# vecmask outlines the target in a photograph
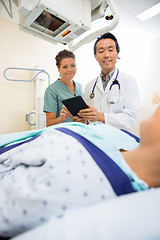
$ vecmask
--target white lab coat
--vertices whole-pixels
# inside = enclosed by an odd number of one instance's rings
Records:
[[[110,86],[115,78],[117,71],[115,71],[115,72],[104,91],[102,83],[100,76],[98,77],[98,81],[95,88],[94,93],[95,95],[93,99],[89,98],[91,93],[96,80],[97,79],[95,79],[91,81],[85,86],[84,93],[84,98],[87,104],[96,108],[99,112],[103,112],[105,116],[105,124],[108,124],[116,127],[120,129],[124,129],[129,131],[136,125],[140,109],[140,103],[139,92],[138,88],[137,83],[134,78],[130,76],[120,72],[119,73],[117,81],[118,80],[120,84],[120,100],[118,103],[112,104],[107,103],[107,94]]]

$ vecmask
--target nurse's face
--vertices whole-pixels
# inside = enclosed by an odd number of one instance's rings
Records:
[[[72,80],[76,73],[76,64],[74,59],[72,58],[65,58],[61,60],[61,63],[59,68],[58,66],[58,71],[59,71],[61,75],[61,79],[66,81],[71,80]]]
[[[141,143],[143,146],[147,146],[149,149],[152,146],[157,146],[157,150],[158,148],[160,151],[160,105],[156,110],[154,114],[147,120],[143,121],[140,126],[141,142]],[[154,152],[153,154],[155,154]]]
[[[101,39],[97,44],[96,49],[96,53],[95,57],[99,64],[101,68],[103,74],[106,75],[112,71],[115,67],[116,61],[118,54],[116,49],[116,45],[113,39],[108,38],[106,39]]]

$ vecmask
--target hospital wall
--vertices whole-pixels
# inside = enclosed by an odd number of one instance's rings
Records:
[[[33,68],[36,66],[42,66],[50,75],[52,83],[58,78],[58,72],[55,63],[55,55],[61,50],[68,47],[60,44],[55,45],[33,36],[24,32],[20,31],[18,25],[0,18],[0,27],[1,31],[0,46],[0,106],[1,113],[0,122],[0,134],[29,130],[31,127],[26,120],[26,114],[30,113],[33,109],[34,96],[33,83],[7,81],[3,75],[3,71],[8,67],[16,67]],[[132,131],[139,136],[139,122],[152,114],[157,105],[152,103],[152,95],[160,92],[160,85],[159,81],[160,71],[159,65],[160,61],[160,57],[158,53],[160,52],[160,38],[154,36],[142,26],[139,22],[134,20],[131,15],[119,6],[120,20],[118,25],[112,32],[117,37],[121,50],[119,56],[121,58],[117,61],[117,65],[120,70],[129,74],[135,77],[139,86],[141,102],[140,115],[137,125]],[[96,77],[100,73],[100,68],[93,55],[94,41],[81,47],[75,51],[77,64],[77,73],[75,79],[84,86],[88,81]],[[12,72],[9,76],[13,78],[32,79],[33,73],[29,71],[24,73]]]
[[[49,74],[52,82],[56,80],[58,76],[58,72],[55,63],[55,56],[59,50],[64,49],[64,45],[54,45],[46,41],[37,38],[31,35],[19,30],[19,26],[12,22],[0,18],[0,28],[1,32],[0,36],[0,134],[22,131],[30,130],[32,128],[26,120],[26,115],[33,111],[34,95],[33,82],[24,82],[8,81],[4,78],[3,73],[5,69],[9,67],[28,68],[35,68],[37,65],[46,70]],[[6,76],[13,79],[22,79],[31,80],[36,72],[28,71],[19,71],[13,70],[11,71],[7,71]],[[32,118],[31,121],[35,121]]]

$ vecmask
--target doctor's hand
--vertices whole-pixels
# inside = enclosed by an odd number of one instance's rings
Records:
[[[70,118],[74,121],[72,122],[80,122],[86,124],[88,124],[88,122],[86,118],[80,118],[77,116],[73,116]]]
[[[90,106],[88,107],[90,108],[82,109],[78,112],[78,114],[79,116],[88,120],[92,122],[99,121],[104,123],[105,122],[104,113],[97,112],[99,111],[95,108]]]
[[[62,109],[60,113],[60,117],[62,120],[63,123],[65,120],[71,116],[71,114],[67,108],[63,105]]]

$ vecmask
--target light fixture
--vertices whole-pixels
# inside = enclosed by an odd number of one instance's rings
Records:
[[[108,15],[104,18],[107,20],[112,20],[114,16],[112,15]]]
[[[139,20],[143,22],[159,14],[160,14],[160,3],[159,3],[155,5],[141,13],[136,16]]]
[[[108,20],[112,20],[114,17],[110,8],[108,4],[105,10],[105,16],[106,14],[105,19]]]

